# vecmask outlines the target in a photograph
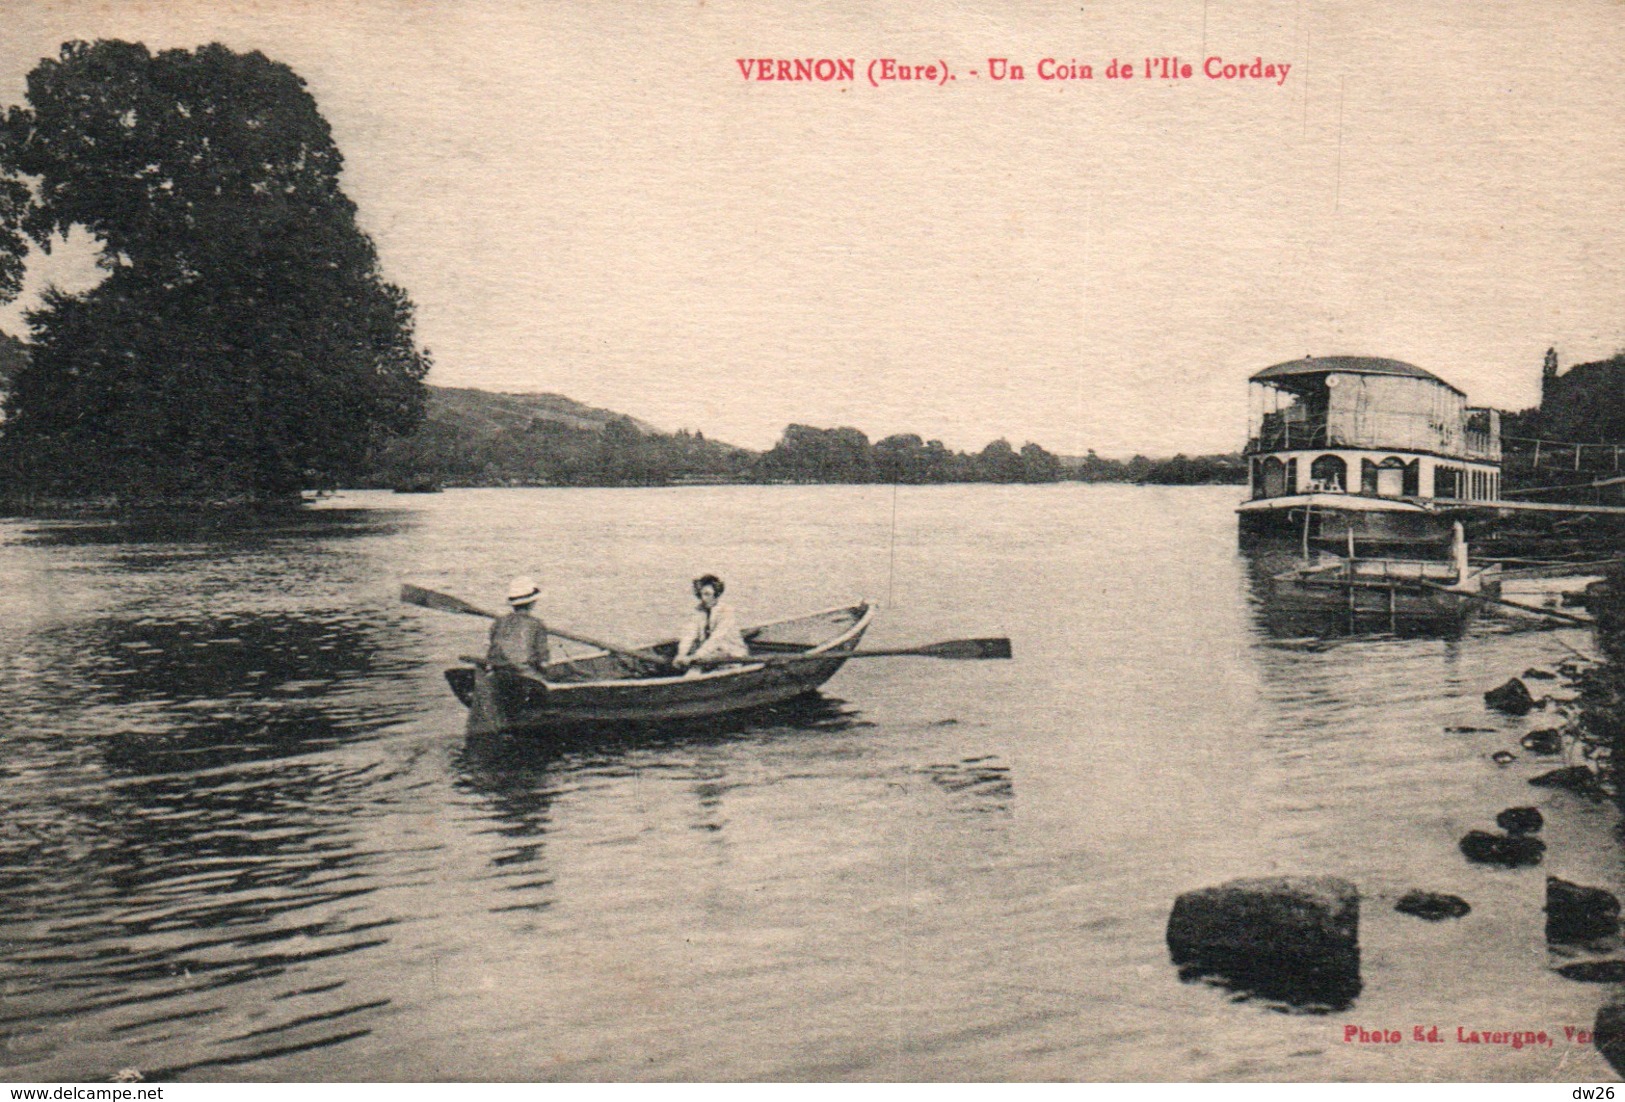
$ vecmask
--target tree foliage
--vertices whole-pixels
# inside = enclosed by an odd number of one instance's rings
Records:
[[[1516,433],[1503,423],[1503,434],[1543,437],[1554,440],[1588,443],[1625,444],[1625,352],[1619,352],[1608,359],[1576,365],[1567,372],[1548,381],[1541,405],[1532,417],[1526,413],[1515,423]]]
[[[314,101],[294,71],[257,53],[238,54],[218,45],[152,54],[141,44],[70,42],[29,74],[26,106],[11,107],[0,130],[0,257],[18,258],[21,233],[43,250],[77,226],[99,241],[105,281],[84,294],[50,293],[28,317],[33,339],[30,362],[14,382],[1,441],[12,476],[34,492],[145,497],[276,496],[344,477],[386,436],[411,431],[422,417],[427,357],[413,341],[413,307],[404,291],[382,279],[375,250],[338,182],[343,160]],[[0,261],[0,292],[16,293],[12,269]]]
[[[775,447],[761,456],[752,474],[756,480],[810,482],[869,482],[915,484],[959,482],[1051,482],[1061,479],[1061,461],[1038,444],[1027,443],[1017,452],[1006,439],[997,439],[975,454],[953,452],[939,440],[926,441],[916,434],[893,434],[871,445],[864,433],[852,427],[822,429],[794,423],[787,427]]]

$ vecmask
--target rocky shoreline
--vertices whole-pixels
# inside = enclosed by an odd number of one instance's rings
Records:
[[[1313,1014],[1348,1010],[1361,990],[1359,931],[1361,892],[1355,884],[1330,876],[1245,878],[1181,894],[1173,905],[1167,928],[1168,951],[1183,980],[1206,979]],[[1587,593],[1586,607],[1596,622],[1596,656],[1575,652],[1550,670],[1531,668],[1485,693],[1485,708],[1516,717],[1545,711],[1552,723],[1524,734],[1518,744],[1489,754],[1495,765],[1506,766],[1522,757],[1552,759],[1562,765],[1528,778],[1533,789],[1560,789],[1583,799],[1611,802],[1625,812],[1625,570],[1617,570]],[[1552,971],[1570,981],[1621,985],[1602,1001],[1590,1039],[1613,1069],[1625,1077],[1625,951],[1619,898],[1609,889],[1546,876],[1543,932]],[[1494,814],[1495,829],[1471,829],[1458,843],[1466,861],[1515,869],[1542,865],[1548,849],[1540,834],[1546,818],[1537,806],[1512,806]],[[1471,900],[1418,887],[1401,895],[1393,909],[1431,923],[1456,920],[1472,912]],[[1493,728],[1452,727],[1450,733],[1489,731]]]

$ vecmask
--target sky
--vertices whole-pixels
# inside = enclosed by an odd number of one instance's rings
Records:
[[[965,450],[1001,437],[1071,455],[1236,451],[1245,437],[1248,375],[1306,353],[1383,355],[1426,367],[1466,391],[1472,403],[1519,409],[1536,403],[1542,354],[1555,345],[1564,365],[1607,357],[1625,344],[1625,7],[1610,0],[1330,3],[1304,0],[1004,0],[928,5],[892,0],[623,2],[488,0],[3,0],[0,104],[20,103],[28,70],[70,38],[141,40],[154,50],[216,41],[286,62],[305,79],[347,160],[343,181],[391,279],[409,290],[437,385],[558,394],[749,447],[769,447],[789,422],[919,434]],[[738,58],[854,58],[854,82],[763,82],[744,78]],[[71,288],[89,279],[88,245],[35,259],[26,297],[0,311],[0,329],[21,332],[20,311],[47,281]],[[866,67],[879,59],[945,65],[953,80],[870,85]],[[1291,65],[1285,79],[1207,79],[1208,58]],[[1094,80],[1039,81],[1035,68],[1043,57],[1092,65]],[[1191,79],[1144,78],[1146,56],[1191,63]],[[989,79],[990,57],[1024,66],[1026,81]],[[1132,80],[1105,78],[1114,57],[1136,66]]]

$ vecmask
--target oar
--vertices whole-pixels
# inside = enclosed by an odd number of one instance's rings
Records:
[[[848,652],[830,651],[812,654],[731,658],[704,663],[700,665],[749,664],[780,665],[808,662],[894,656],[913,656],[960,660],[1012,659],[1011,641],[1005,637],[986,638],[951,640],[911,647],[858,650]]]
[[[403,582],[400,598],[403,602],[434,610],[496,619],[496,614],[453,596]],[[558,637],[600,649],[640,665],[650,665],[663,669],[670,669],[669,665],[656,658],[636,653],[609,643],[547,625],[547,632]]]
[[[1416,583],[1425,589],[1446,593],[1455,596],[1516,609],[1530,613],[1549,617],[1581,626],[1593,626],[1596,621],[1552,610],[1475,593],[1464,592],[1423,580],[1417,579]]]

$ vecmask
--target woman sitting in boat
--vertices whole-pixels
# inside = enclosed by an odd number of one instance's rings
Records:
[[[491,627],[487,660],[494,665],[540,672],[549,662],[549,651],[545,624],[531,612],[540,594],[539,588],[530,577],[517,577],[510,585],[507,599],[512,611],[496,620]]]
[[[674,664],[678,669],[685,670],[694,665],[706,665],[747,658],[750,652],[739,630],[731,604],[722,601],[725,585],[716,575],[706,574],[694,580],[692,585],[699,604],[679,639]]]

